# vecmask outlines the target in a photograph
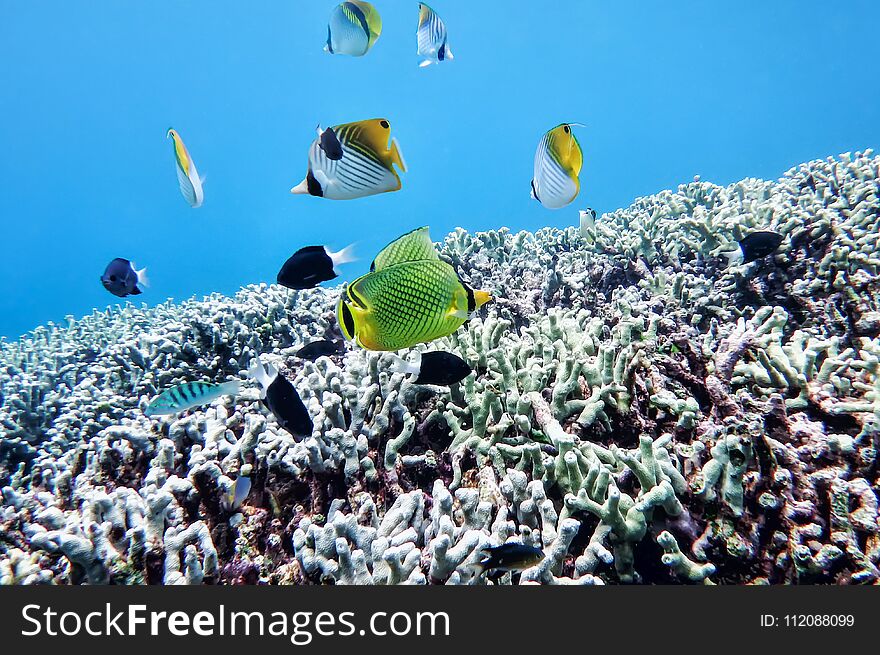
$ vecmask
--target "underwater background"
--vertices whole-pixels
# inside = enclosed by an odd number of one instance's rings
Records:
[[[2,202],[5,232],[0,307],[0,584],[411,584],[416,585],[879,584],[880,575],[880,170],[877,90],[870,80],[877,9],[866,3],[835,10],[817,2],[758,5],[540,3],[432,5],[448,27],[448,43],[431,13],[415,3],[376,2],[384,28],[367,2],[259,4],[198,3],[16,7],[0,30],[4,68]],[[421,69],[416,51],[416,19],[451,56]],[[354,241],[360,260],[348,263],[338,251]],[[149,287],[129,260],[150,269]],[[333,200],[353,189],[363,198]]]
[[[774,179],[799,162],[880,144],[880,91],[870,78],[880,8],[873,2],[613,2],[445,2],[435,8],[448,26],[455,60],[420,70],[415,49],[417,2],[381,2],[383,34],[366,57],[331,56],[322,51],[333,1],[238,3],[223,1],[5,3],[0,28],[1,138],[0,205],[6,236],[0,266],[0,335],[13,339],[47,320],[58,322],[116,302],[97,282],[108,260],[121,256],[148,268],[152,287],[135,301],[153,303],[215,292],[232,293],[243,284],[272,280],[282,262],[299,246],[325,243],[336,250],[357,241],[360,261],[344,270],[353,280],[382,245],[409,229],[430,224],[436,238],[458,226],[468,229],[563,227],[577,224],[577,210],[589,206],[601,213],[627,206],[633,199],[691,180],[694,175],[722,185],[750,176]],[[401,191],[342,203],[290,196],[288,190],[302,178],[315,127],[381,116],[389,119],[409,165]],[[581,194],[571,207],[550,212],[528,197],[535,146],[544,131],[564,121],[586,123],[577,131],[584,153]],[[179,130],[206,180],[204,206],[192,211],[178,194],[168,128]]]

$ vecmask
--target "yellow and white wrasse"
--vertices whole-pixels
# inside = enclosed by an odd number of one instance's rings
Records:
[[[419,2],[419,20],[417,32],[418,49],[416,53],[426,58],[418,66],[423,67],[442,61],[455,59],[448,44],[447,28],[441,18],[427,5]]]
[[[404,173],[407,168],[396,139],[390,138],[390,122],[383,118],[378,118],[338,125],[322,130],[318,126],[318,136],[310,147],[306,178],[290,192],[294,194],[305,194],[338,200],[354,199],[399,190],[402,184],[394,165],[398,165]]]
[[[166,138],[170,137],[173,142],[174,151],[177,168],[177,174],[180,191],[185,199],[194,209],[201,206],[204,198],[203,189],[204,178],[199,177],[195,164],[177,131],[171,128],[167,131]]]
[[[341,54],[355,56],[362,56],[366,54],[380,36],[382,28],[382,22],[379,13],[370,3],[358,0],[344,2],[334,8],[329,20],[327,41],[324,50],[332,54]]]
[[[534,164],[534,177],[531,183],[531,195],[547,208],[558,209],[567,205],[575,199],[580,189],[578,176],[583,165],[583,155],[579,144],[572,131],[572,123],[563,123],[550,130],[542,137],[536,152]]]

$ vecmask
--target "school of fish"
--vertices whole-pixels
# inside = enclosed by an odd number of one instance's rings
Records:
[[[441,259],[425,225],[394,239],[374,257],[368,273],[343,286],[336,308],[337,322],[344,338],[367,350],[395,352],[452,335],[492,298],[491,292],[472,288],[449,263]],[[352,200],[400,190],[407,165],[387,118],[379,117],[315,129],[316,135],[308,149],[306,175],[289,192],[334,200]],[[542,134],[535,152],[531,196],[547,209],[559,209],[570,205],[579,195],[583,153],[574,131],[579,124],[565,121]],[[382,35],[382,18],[371,2],[350,0],[336,6],[329,17],[324,50],[332,55],[366,56]],[[297,441],[313,434],[313,421],[294,386],[276,367],[256,359],[246,376],[259,385],[260,402]],[[354,261],[353,245],[336,252],[323,245],[307,245],[296,250],[277,272],[276,283],[292,290],[310,289],[339,277],[341,265]],[[407,375],[411,384],[441,386],[456,385],[474,372],[468,363],[450,352],[413,350],[410,358],[392,355],[390,371]],[[219,383],[194,379],[164,390],[144,409],[147,416],[175,415],[239,393],[243,380],[229,380]],[[446,24],[426,3],[418,3],[417,48],[421,68],[453,60]],[[178,131],[172,128],[165,134],[172,142],[179,192],[193,209],[203,206],[205,181]],[[544,556],[543,551],[514,543],[487,550],[488,556],[476,566],[481,572],[516,571],[537,564]],[[100,280],[107,291],[119,297],[142,294],[148,283],[145,269],[138,270],[128,259],[116,258],[109,263]],[[749,263],[773,253],[784,239],[778,233],[762,231],[743,236],[736,251],[725,253],[732,265]],[[310,361],[345,354],[345,343],[321,338],[301,347],[295,357]],[[241,473],[221,504],[226,512],[233,512],[244,502],[252,486],[249,476]],[[597,213],[591,208],[580,212],[582,230],[595,230]]]

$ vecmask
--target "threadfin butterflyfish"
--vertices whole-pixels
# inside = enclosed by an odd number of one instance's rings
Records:
[[[330,251],[326,246],[313,245],[301,248],[285,261],[277,275],[277,283],[290,289],[299,290],[313,288],[321,283],[338,277],[338,267],[343,264],[355,261],[353,253],[353,244],[337,252]]]
[[[534,164],[534,177],[531,183],[531,196],[547,208],[558,209],[571,203],[579,193],[580,185],[578,176],[582,168],[583,160],[581,148],[572,130],[572,123],[563,123],[544,134],[537,148]]]
[[[390,367],[392,371],[405,373],[411,376],[410,381],[414,384],[446,386],[460,382],[472,372],[472,368],[463,360],[455,354],[442,351],[433,351],[422,353],[415,350],[414,361],[407,361],[395,355]]]
[[[305,194],[339,200],[354,199],[399,190],[402,185],[395,164],[404,172],[408,170],[396,139],[390,137],[390,122],[383,117],[334,126],[325,130],[318,129],[318,136],[310,145],[306,178],[290,192],[294,194]]]
[[[382,26],[382,21],[378,12],[372,4],[359,0],[350,0],[342,3],[334,8],[329,18],[327,40],[324,50],[332,54],[341,54],[355,56],[363,56],[369,51],[381,34]]]
[[[122,298],[132,295],[138,295],[150,284],[146,275],[147,268],[137,270],[134,263],[122,258],[116,258],[109,263],[101,277],[101,281],[105,289],[114,295]]]
[[[180,192],[188,203],[194,208],[201,207],[204,198],[203,189],[204,178],[200,177],[193,160],[177,131],[172,128],[167,130],[166,138],[171,137],[173,144]]]
[[[417,33],[418,55],[426,57],[418,66],[424,67],[430,64],[454,59],[448,43],[447,29],[441,18],[427,5],[419,2],[419,19]]]
[[[493,298],[488,292],[473,290],[461,280],[453,267],[438,257],[425,227],[404,235],[390,244],[377,255],[370,272],[346,286],[337,305],[337,320],[346,339],[353,339],[363,348],[380,351],[392,351],[431,341],[453,333],[481,306]]]
[[[152,400],[144,412],[146,416],[163,415],[174,415],[195,407],[208,404],[223,396],[230,395],[234,396],[239,393],[240,383],[237,379],[219,384],[203,382],[187,382],[168,389]]]

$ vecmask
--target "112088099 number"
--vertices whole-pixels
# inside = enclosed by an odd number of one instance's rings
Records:
[[[783,625],[786,627],[850,627],[854,626],[854,616],[849,614],[790,614],[783,617]]]

